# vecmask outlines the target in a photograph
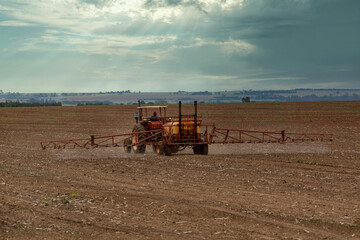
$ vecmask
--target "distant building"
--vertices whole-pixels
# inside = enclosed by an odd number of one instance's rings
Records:
[[[250,101],[250,97],[246,96],[248,97],[243,97],[242,100],[243,103],[249,103]]]

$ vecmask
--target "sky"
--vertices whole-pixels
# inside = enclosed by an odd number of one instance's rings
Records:
[[[256,90],[305,88],[360,88],[360,1],[356,0],[123,0],[0,0],[0,89],[6,92],[90,92],[126,90],[148,92],[179,91],[214,91],[251,89]]]

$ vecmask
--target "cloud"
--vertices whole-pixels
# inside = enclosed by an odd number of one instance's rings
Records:
[[[11,27],[20,27],[33,26],[33,24],[26,22],[19,21],[13,20],[10,20],[6,21],[0,21],[0,26]]]
[[[236,40],[229,39],[229,41],[224,41],[226,42],[219,43],[222,51],[224,54],[231,55],[233,54],[238,55],[242,53],[246,54],[250,54],[255,48],[255,46],[248,43],[248,42]]]
[[[0,3],[0,29],[2,37],[0,41],[0,49],[7,49],[7,53],[0,56],[0,64],[9,69],[0,73],[0,79],[16,76],[27,79],[34,75],[33,81],[42,76],[19,70],[13,65],[7,65],[11,58],[21,62],[23,69],[31,68],[33,64],[48,64],[39,59],[55,56],[60,60],[56,63],[68,62],[69,72],[78,79],[96,78],[111,82],[114,87],[117,79],[120,85],[126,83],[128,89],[144,86],[161,86],[163,90],[170,88],[170,82],[184,82],[183,88],[176,84],[177,89],[194,90],[222,88],[266,88],[277,87],[281,88],[309,86],[348,86],[360,87],[358,79],[360,68],[360,51],[358,47],[360,18],[358,12],[360,5],[358,0],[225,0],[74,0],[58,1],[36,0],[30,1],[10,0]],[[80,61],[85,64],[81,69],[90,69],[93,75],[86,74],[71,65],[77,66]],[[48,67],[57,74],[62,75],[55,67]],[[159,84],[146,85],[147,80]],[[122,79],[131,79],[130,83]]]
[[[222,10],[229,10],[237,6],[242,6],[244,0],[190,0],[146,0],[144,3],[144,7],[146,8],[153,9],[164,8],[187,7],[192,7],[204,13],[211,13],[215,11]]]

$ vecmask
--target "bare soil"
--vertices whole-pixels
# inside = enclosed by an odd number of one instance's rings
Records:
[[[41,150],[39,141],[89,137],[89,135],[104,135],[125,133],[132,129],[134,122],[132,118],[135,107],[129,106],[47,107],[41,108],[0,108],[0,239],[318,239],[360,239],[360,102],[318,102],[311,103],[199,104],[199,110],[204,122],[213,123],[220,127],[254,130],[326,133],[335,133],[334,142],[326,142],[253,144],[211,145],[208,156],[193,155],[191,148],[170,157],[155,155],[149,147],[144,155],[125,154],[121,148]],[[192,105],[185,105],[184,113],[192,114]],[[177,106],[172,105],[169,112],[176,114]]]

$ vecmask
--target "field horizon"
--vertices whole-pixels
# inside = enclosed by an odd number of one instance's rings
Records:
[[[173,103],[180,101],[184,103],[190,103],[194,101],[209,103],[221,103],[256,102],[293,102],[326,101],[355,101],[360,100],[360,89],[291,89],[287,90],[243,90],[221,91],[189,91],[163,92],[148,92],[132,91],[128,90],[124,91],[94,92],[70,93],[30,93],[4,92],[0,90],[0,102],[12,101],[16,101],[28,103],[44,102],[51,103],[62,103],[62,105],[97,104],[118,105],[116,104],[129,105],[136,104],[139,100],[146,104]]]

